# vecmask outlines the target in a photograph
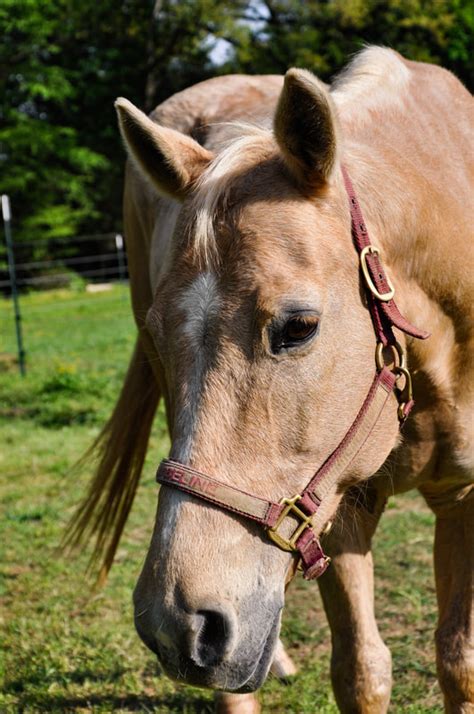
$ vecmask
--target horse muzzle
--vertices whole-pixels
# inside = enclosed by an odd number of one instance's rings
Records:
[[[196,686],[242,692],[254,691],[261,686],[267,675],[278,638],[282,603],[261,603],[239,608],[239,614],[230,602],[219,602],[204,601],[195,609],[154,607],[142,613],[137,603],[135,614],[135,623],[137,631],[144,643],[154,652],[167,675],[173,679]]]

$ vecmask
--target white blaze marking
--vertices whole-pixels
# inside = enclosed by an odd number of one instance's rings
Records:
[[[177,416],[176,432],[177,436],[173,444],[172,457],[185,463],[190,459],[199,405],[202,393],[204,376],[207,370],[208,356],[205,346],[206,336],[210,320],[218,315],[220,307],[220,300],[217,288],[217,282],[214,273],[207,271],[199,275],[181,298],[179,305],[185,316],[182,330],[187,343],[191,348],[192,360],[188,367],[186,402]]]
[[[192,284],[182,297],[180,303],[180,308],[186,315],[183,330],[187,337],[189,337],[193,345],[197,349],[202,348],[208,324],[210,318],[217,316],[220,306],[219,296],[217,290],[217,282],[214,274],[208,271],[199,274]]]

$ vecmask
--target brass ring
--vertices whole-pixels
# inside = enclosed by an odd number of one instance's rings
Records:
[[[384,354],[383,356],[384,349],[391,349],[394,359],[394,368],[406,369],[406,364],[405,353],[402,347],[398,341],[392,344],[385,345],[381,342],[377,343],[375,356],[376,364],[379,371],[385,366],[388,366],[384,359]]]

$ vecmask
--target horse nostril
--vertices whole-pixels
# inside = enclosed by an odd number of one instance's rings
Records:
[[[233,611],[221,609],[217,610],[198,610],[193,616],[193,626],[194,636],[191,651],[192,658],[198,666],[214,666],[221,663],[233,650],[236,637],[236,620]]]

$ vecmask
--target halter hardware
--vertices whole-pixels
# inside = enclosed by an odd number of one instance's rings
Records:
[[[360,254],[360,262],[364,278],[367,286],[372,294],[379,300],[385,302],[392,300],[395,294],[395,289],[386,274],[384,275],[386,282],[389,287],[389,291],[385,293],[380,293],[374,283],[370,275],[367,263],[367,256],[370,254],[380,256],[381,255],[380,251],[376,246],[369,244],[363,248]]]
[[[382,342],[377,342],[375,358],[377,369],[380,370],[387,365],[396,376],[395,395],[399,404],[397,414],[400,422],[404,423],[408,415],[409,410],[413,404],[413,391],[411,374],[406,365],[406,355],[404,349],[397,340],[385,346]],[[393,366],[387,364],[384,358],[384,350],[392,350],[393,360]],[[405,379],[401,387],[398,383],[400,379]]]
[[[306,514],[296,505],[297,501],[301,500],[301,495],[298,494],[291,498],[282,498],[279,503],[284,507],[277,519],[276,523],[271,527],[267,528],[267,532],[271,540],[277,544],[281,549],[289,552],[293,552],[297,551],[297,541],[306,528],[312,528],[312,522],[311,517]],[[301,521],[289,539],[285,538],[277,531],[285,519],[290,514],[294,516]]]
[[[406,359],[404,349],[397,340],[392,343],[385,345],[381,342],[377,343],[375,354],[375,358],[376,366],[379,371],[385,366],[390,367],[390,363],[387,363],[384,358],[384,350],[392,350],[394,370],[399,367],[405,368],[406,364]]]
[[[406,367],[398,366],[394,369],[398,375],[396,381],[396,389],[395,393],[399,404],[397,412],[400,422],[404,423],[408,415],[408,407],[413,404],[413,390],[411,373]],[[398,380],[400,377],[404,377],[405,381],[402,387],[399,387]]]
[[[361,268],[367,290],[367,305],[373,324],[377,341],[375,356],[376,368],[371,386],[357,415],[339,444],[319,467],[301,493],[277,502],[256,496],[178,462],[165,459],[158,468],[157,481],[164,485],[176,488],[239,516],[260,524],[273,542],[282,550],[297,554],[305,579],[317,578],[325,571],[331,559],[324,555],[318,536],[327,532],[327,499],[336,494],[341,475],[360,451],[372,433],[387,406],[392,402],[391,395],[395,395],[398,402],[397,412],[400,423],[404,423],[414,404],[411,375],[407,368],[405,352],[393,333],[393,326],[418,339],[426,339],[430,334],[415,327],[402,316],[393,300],[395,291],[379,259],[380,250],[371,244],[359,204],[346,169],[342,166],[342,173],[350,207],[353,244],[360,257]],[[284,537],[279,530],[287,517],[296,519],[297,525],[289,538]]]

